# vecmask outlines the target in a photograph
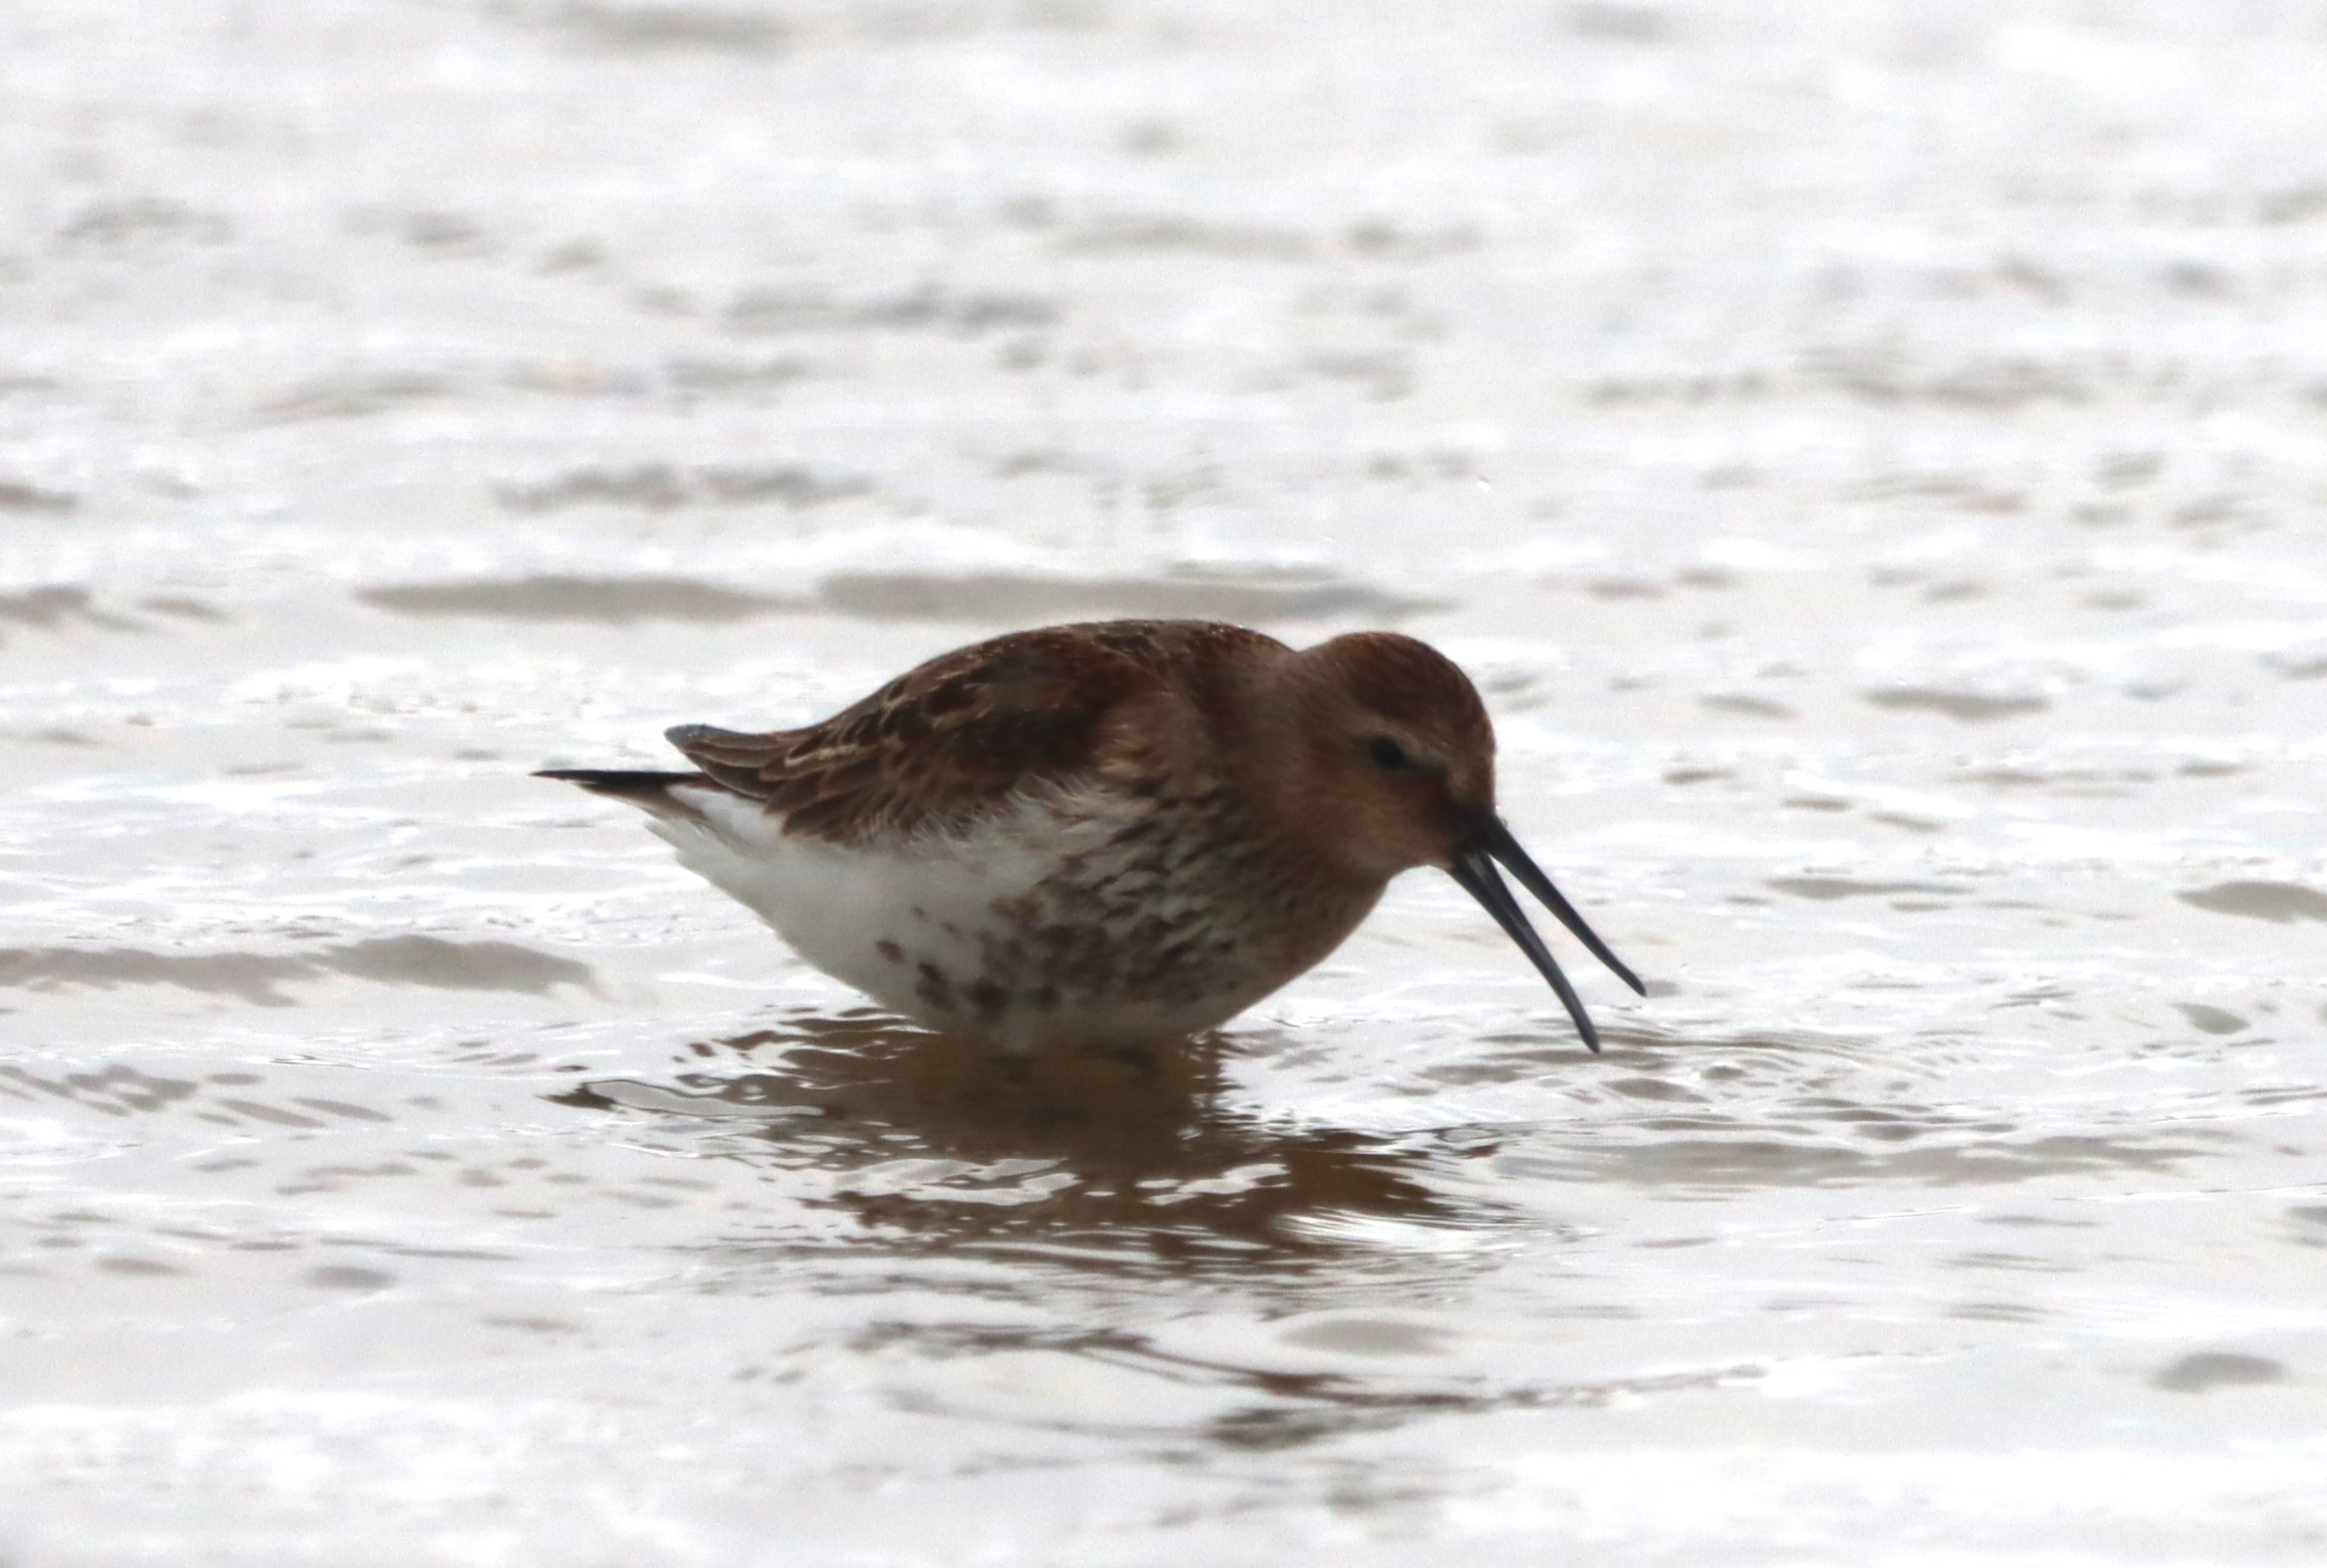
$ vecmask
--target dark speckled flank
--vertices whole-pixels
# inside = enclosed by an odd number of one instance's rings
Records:
[[[995,1031],[1014,1013],[1082,1015],[1109,1010],[1145,1009],[1160,1015],[1229,1014],[1266,994],[1331,950],[1372,906],[1376,893],[1335,878],[1327,885],[1295,863],[1271,864],[1268,848],[1231,792],[1217,788],[1203,794],[1125,804],[1126,824],[1100,846],[1063,857],[1056,869],[1023,894],[995,903],[993,923],[977,935],[977,973],[967,983],[928,959],[918,960],[921,1001],[981,1031]],[[892,944],[899,962],[913,961],[911,936]]]

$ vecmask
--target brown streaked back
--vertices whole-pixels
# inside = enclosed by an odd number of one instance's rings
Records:
[[[1282,643],[1244,629],[1210,622],[1128,621],[1055,627],[1013,633],[948,653],[918,667],[819,724],[754,735],[689,724],[667,732],[670,742],[712,780],[784,817],[784,831],[847,844],[884,834],[952,830],[990,815],[1028,789],[1069,786],[1140,749],[1121,733],[1123,717],[1136,705],[1189,707],[1216,724],[1233,717],[1236,667],[1286,653]]]

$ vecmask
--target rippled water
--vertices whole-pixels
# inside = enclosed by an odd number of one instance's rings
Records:
[[[19,1564],[1272,1563],[2317,1562],[2327,1548],[2327,855],[2321,840],[2327,673],[2327,14],[2316,5],[1515,4],[1468,6],[420,0],[296,7],[33,0],[0,18],[0,1554]],[[1410,878],[1334,961],[1223,1034],[1143,1061],[1063,1055],[1019,1074],[868,1012],[688,875],[622,810],[524,777],[537,764],[652,762],[668,723],[800,723],[925,655],[998,628],[1115,612],[1224,615],[1304,640],[1368,624],[1428,637],[1474,670],[1501,724],[1509,814],[1653,993],[1582,975],[1611,1050],[1591,1059],[1521,958],[1444,878]]]

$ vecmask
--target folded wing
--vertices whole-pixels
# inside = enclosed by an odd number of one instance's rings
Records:
[[[1170,689],[1159,668],[1173,639],[1197,630],[1176,623],[1118,623],[1118,637],[1095,640],[1085,628],[1054,628],[1014,634],[958,650],[915,668],[820,724],[754,735],[696,724],[671,728],[667,738],[708,779],[784,818],[785,831],[846,844],[892,833],[953,830],[1005,807],[1014,795],[1030,789],[1067,786],[1098,770],[1119,751],[1117,721],[1128,704],[1186,696]]]

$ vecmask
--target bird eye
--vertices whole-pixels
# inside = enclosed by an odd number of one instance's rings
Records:
[[[1387,736],[1376,736],[1366,742],[1368,755],[1375,764],[1385,770],[1398,770],[1408,765],[1409,758],[1403,747],[1395,740]]]

